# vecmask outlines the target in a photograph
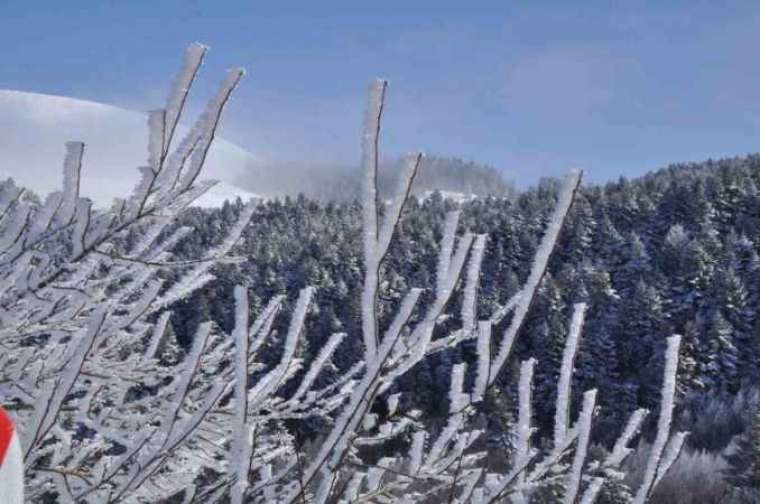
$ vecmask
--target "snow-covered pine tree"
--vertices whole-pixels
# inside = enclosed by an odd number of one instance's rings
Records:
[[[721,387],[728,390],[736,390],[739,354],[739,350],[735,343],[735,328],[730,324],[716,306],[708,320],[701,353],[703,365],[703,374],[702,379],[716,387]]]

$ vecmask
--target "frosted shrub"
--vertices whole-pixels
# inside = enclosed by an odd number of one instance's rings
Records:
[[[726,491],[726,485],[723,478],[723,472],[727,467],[727,463],[721,454],[698,450],[685,449],[658,486],[650,499],[653,504],[687,504],[691,503],[710,504],[720,503]],[[644,458],[638,455],[648,452],[650,445],[643,443],[638,447],[636,456],[632,456],[625,468],[630,473],[626,479],[630,482],[637,482],[642,476],[644,468]]]
[[[210,280],[209,266],[228,255],[252,212],[248,206],[226,240],[207,257],[185,263],[172,262],[171,249],[189,230],[166,233],[178,212],[210,186],[197,182],[223,108],[243,73],[232,70],[188,136],[175,145],[174,134],[190,88],[205,54],[204,47],[191,46],[165,108],[150,114],[149,158],[133,196],[100,213],[77,193],[83,146],[69,143],[63,191],[49,196],[44,205],[32,205],[9,183],[2,195],[0,283],[1,397],[4,405],[11,406],[23,430],[26,472],[32,502],[55,493],[62,502],[156,502],[171,496],[189,502],[345,503],[352,502],[527,502],[538,490],[551,486],[558,502],[591,504],[608,481],[624,484],[624,461],[648,411],[635,410],[609,453],[592,462],[587,455],[597,403],[597,390],[584,391],[577,418],[570,415],[575,357],[581,343],[586,304],[575,305],[560,368],[552,440],[539,444],[533,423],[533,358],[520,363],[516,420],[512,426],[513,452],[504,454],[503,470],[490,470],[476,416],[487,392],[501,377],[535,298],[580,183],[581,172],[567,176],[525,282],[517,294],[487,317],[478,320],[479,276],[488,236],[458,233],[459,212],[448,213],[439,247],[433,293],[409,288],[392,313],[381,313],[379,302],[385,256],[393,242],[423,155],[407,156],[390,202],[382,203],[378,195],[379,139],[388,83],[380,79],[371,86],[362,144],[364,282],[361,298],[361,334],[336,333],[304,359],[306,321],[313,306],[313,288],[301,290],[284,335],[277,337],[272,329],[284,300],[275,296],[253,320],[245,287],[235,289],[235,325],[228,336],[209,323],[201,324],[187,351],[173,339],[167,307]],[[444,425],[432,430],[413,407],[400,408],[402,396],[393,392],[394,382],[431,355],[471,342],[478,351],[473,363],[453,363]],[[687,435],[671,432],[680,336],[668,338],[656,435],[645,456],[640,477],[629,493],[634,504],[645,503],[677,458]],[[304,449],[284,424],[319,417],[330,427],[309,451]],[[362,351],[339,373],[330,361],[346,337],[362,341]],[[159,273],[167,267],[182,268],[184,275],[172,286],[164,286]],[[454,293],[461,293],[460,326],[441,323],[452,318]],[[384,416],[373,412],[373,405],[381,396],[387,407]],[[277,360],[263,358],[263,348],[277,347]],[[138,237],[124,245],[123,234],[129,231]]]
[[[130,197],[115,201],[110,211],[95,210],[78,192],[85,151],[83,143],[68,142],[63,168],[63,189],[38,204],[10,181],[1,185],[0,201],[0,401],[14,415],[21,430],[29,502],[35,502],[55,493],[62,502],[113,502],[133,500],[145,494],[150,501],[193,482],[200,468],[206,465],[198,444],[204,420],[229,387],[210,378],[225,364],[229,343],[214,335],[209,324],[201,326],[186,357],[170,333],[168,307],[211,280],[210,267],[228,255],[250,217],[253,205],[246,207],[226,238],[205,257],[183,262],[173,261],[172,250],[192,229],[171,227],[177,215],[214,184],[197,181],[224,107],[244,72],[232,69],[187,135],[180,140],[174,138],[191,87],[206,54],[206,48],[195,44],[186,51],[183,68],[175,80],[165,108],[149,113],[148,164],[140,168],[141,178]],[[159,273],[168,268],[178,269],[178,280],[166,286]],[[172,473],[169,487],[159,486],[166,473]]]

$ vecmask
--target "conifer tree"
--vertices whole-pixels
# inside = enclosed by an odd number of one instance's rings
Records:
[[[702,380],[709,384],[727,389],[734,392],[736,391],[738,376],[737,377],[739,352],[734,341],[735,335],[735,328],[721,313],[716,307],[709,320],[702,352],[702,357],[705,362]]]
[[[626,377],[641,377],[653,355],[656,343],[663,340],[664,323],[665,317],[662,298],[656,289],[643,281],[638,281],[633,292],[622,307],[616,332],[619,348],[618,354],[623,360],[623,372]],[[647,397],[646,393],[642,392],[643,397]]]

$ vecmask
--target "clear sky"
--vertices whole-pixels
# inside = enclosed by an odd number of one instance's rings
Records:
[[[581,166],[595,181],[637,175],[672,162],[721,157],[760,151],[760,2],[576,2],[330,1],[288,2],[172,0],[68,1],[3,0],[0,4],[0,87],[77,97],[143,110],[160,106],[185,44],[197,40],[212,47],[202,78],[201,97],[210,93],[225,67],[243,66],[250,72],[227,113],[222,135],[275,164],[282,162],[351,165],[357,161],[366,86],[374,76],[388,77],[391,85],[383,140],[388,156],[414,150],[475,160],[495,166],[522,185]]]

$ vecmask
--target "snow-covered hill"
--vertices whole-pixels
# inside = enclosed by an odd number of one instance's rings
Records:
[[[0,90],[0,178],[12,177],[18,185],[28,188],[41,195],[60,188],[64,145],[68,140],[82,140],[86,145],[82,177],[82,195],[90,198],[99,206],[109,205],[115,197],[127,197],[139,177],[137,167],[145,164],[147,156],[147,115],[95,102],[64,97],[16,91]],[[233,144],[217,138],[212,146],[202,178],[213,178],[221,182],[195,203],[199,206],[218,206],[226,199],[233,199],[239,196],[245,200],[257,196],[236,186],[235,181],[255,160],[253,155]]]

